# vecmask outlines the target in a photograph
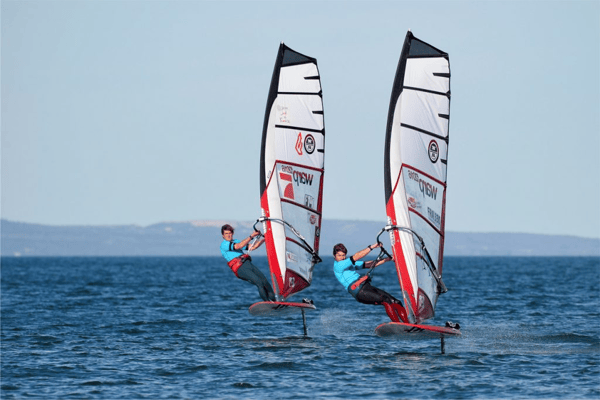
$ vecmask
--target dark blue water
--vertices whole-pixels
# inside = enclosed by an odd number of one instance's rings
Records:
[[[302,294],[313,299],[319,310],[307,314],[308,338],[304,338],[301,314],[278,318],[251,317],[246,308],[260,299],[254,286],[236,279],[221,258],[1,258],[1,399],[24,398],[64,399],[199,398],[293,399],[400,398],[557,398],[600,398],[600,258],[447,258],[443,277],[450,291],[440,297],[433,325],[450,320],[461,323],[463,337],[446,341],[446,354],[441,354],[438,340],[418,341],[383,340],[373,334],[374,327],[387,320],[383,307],[358,304],[336,281],[331,270],[332,261],[330,257],[316,267],[313,285]],[[375,272],[374,285],[386,288],[383,279],[393,269],[383,265]],[[266,258],[255,258],[255,263],[266,271]]]

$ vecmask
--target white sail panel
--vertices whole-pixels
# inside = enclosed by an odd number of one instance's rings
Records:
[[[444,74],[450,74],[449,65],[446,59],[441,57],[437,58],[417,58],[407,59],[406,66],[406,71],[404,77],[404,87],[418,87],[422,89],[442,93],[446,93],[450,90],[449,83],[449,79],[445,78]]]
[[[450,70],[447,54],[417,39],[408,32],[398,66],[391,99],[386,137],[385,170],[386,208],[390,237],[403,298],[411,322],[418,322],[433,317],[439,294],[446,290],[441,278],[444,238],[448,135],[450,107]]]
[[[271,111],[269,120],[273,122],[268,131],[269,136],[277,139],[267,144],[265,150],[265,166],[270,169],[266,170],[267,175],[271,172],[277,160],[283,160],[301,165],[307,165],[317,168],[322,168],[324,156],[323,152],[324,146],[324,136],[321,132],[324,128],[323,115],[314,113],[311,111],[322,111],[322,101],[320,97],[307,95],[299,96],[280,95],[276,98]]]
[[[402,95],[401,123],[408,126],[418,128],[431,134],[445,138],[448,131],[448,120],[439,117],[439,114],[448,114],[449,110],[449,103],[446,98],[435,94],[419,91],[406,90]]]
[[[301,97],[292,95],[279,95],[276,100],[273,110],[275,114],[272,118],[278,126],[289,128],[290,127],[301,127],[307,130],[322,130],[324,126],[322,110],[322,101],[319,95],[305,95]],[[321,111],[320,115],[311,111]],[[311,112],[304,111],[309,109]]]
[[[447,154],[448,146],[447,142],[427,135],[424,135],[412,129],[406,128],[401,128],[398,136],[402,138],[403,145],[400,148],[400,155],[396,163],[401,167],[401,165],[418,166],[420,172],[428,175],[442,182],[446,182],[446,164],[439,159],[443,155]],[[430,162],[434,158],[438,158],[437,162]]]
[[[324,123],[321,85],[316,60],[296,52],[281,44],[277,58],[266,108],[261,155],[261,204],[268,259],[276,296],[282,300],[310,286],[314,264],[320,261],[318,254],[321,220],[324,155]]]
[[[285,93],[285,92],[302,93],[319,93],[321,89],[319,79],[306,79],[306,77],[318,77],[319,73],[316,64],[299,64],[301,65],[285,66],[281,68],[279,80],[279,91]]]

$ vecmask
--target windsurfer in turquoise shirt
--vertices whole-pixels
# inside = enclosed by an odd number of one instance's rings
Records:
[[[252,264],[250,256],[243,253],[243,249],[248,247],[251,240],[261,233],[255,231],[248,237],[241,241],[233,238],[234,228],[228,224],[224,224],[221,229],[221,233],[224,240],[221,244],[220,249],[223,256],[234,273],[240,279],[245,280],[257,286],[259,294],[263,301],[275,301],[276,299],[272,286],[264,275],[257,267]],[[250,246],[248,250],[252,251],[264,243],[264,237]]]
[[[365,269],[374,268],[384,263],[392,260],[392,258],[386,258],[378,261],[374,260],[365,262],[359,260],[369,254],[374,248],[381,247],[381,243],[372,244],[367,248],[356,253],[348,259],[346,258],[347,250],[343,244],[339,243],[333,247],[333,254],[335,259],[333,268],[335,275],[338,280],[344,287],[358,302],[366,304],[383,305],[387,314],[393,322],[408,322],[406,311],[402,305],[401,301],[395,298],[388,293],[371,285],[369,275],[362,276],[355,271],[360,269]]]

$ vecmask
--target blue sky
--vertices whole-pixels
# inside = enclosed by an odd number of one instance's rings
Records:
[[[385,221],[383,181],[383,146],[391,87],[406,30],[450,54],[452,81],[446,230],[466,232],[521,232],[600,237],[600,3],[596,1],[352,1],[301,2],[103,1],[3,1],[1,5],[2,62],[1,213],[8,220],[57,225],[153,224],[158,222],[210,219],[254,221],[259,215],[259,165],[260,141],[267,94],[278,47],[281,40],[295,50],[317,58],[323,85],[326,132],[324,218]]]

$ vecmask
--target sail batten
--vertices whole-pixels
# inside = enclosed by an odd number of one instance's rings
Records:
[[[277,94],[284,95],[303,95],[320,96],[321,94],[321,92],[314,93],[312,92],[280,92]]]
[[[406,36],[394,80],[388,115],[384,159],[384,177],[386,212],[388,219],[388,229],[400,287],[410,321],[416,323],[433,317],[439,294],[445,292],[446,288],[441,278],[445,229],[446,174],[449,137],[450,99],[450,70],[448,54],[418,39],[409,31]]]
[[[422,88],[407,86],[405,86],[404,89],[419,91],[421,92],[433,94],[441,96],[450,97],[450,93],[448,92],[442,93],[444,92],[439,92]]]
[[[290,126],[276,125],[275,126],[276,128],[287,129],[297,130],[311,132],[324,134],[324,129],[315,129],[303,127]]]
[[[311,285],[313,266],[321,260],[318,255],[321,224],[324,165],[324,119],[321,81],[316,59],[294,51],[282,43],[277,56],[267,101],[261,148],[260,187],[262,220],[270,272],[277,298],[282,301]]]
[[[435,137],[446,142],[448,142],[448,137],[445,137],[428,131],[405,123],[401,123],[400,126],[403,127],[410,129],[426,134],[430,136]]]

